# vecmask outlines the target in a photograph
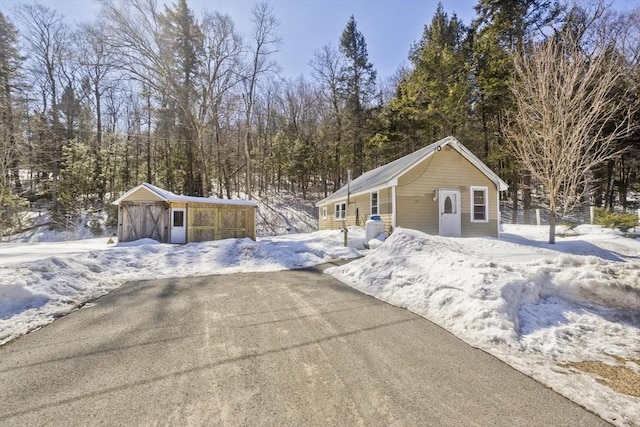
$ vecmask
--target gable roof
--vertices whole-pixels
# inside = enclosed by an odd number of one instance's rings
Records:
[[[140,190],[147,191],[154,200],[161,200],[167,202],[200,203],[233,205],[250,206],[258,207],[257,202],[244,200],[228,199],[221,199],[213,198],[178,195],[145,182],[140,185],[130,190],[112,203],[117,205],[125,200],[131,195]]]
[[[342,187],[326,198],[315,204],[319,206],[335,201],[347,198],[347,195],[356,195],[369,192],[375,189],[390,187],[396,185],[397,178],[447,145],[454,149],[471,163],[489,179],[496,184],[496,188],[500,191],[504,191],[508,189],[508,185],[501,179],[487,166],[456,139],[452,135],[442,139],[412,153],[387,164],[366,172],[354,180],[348,185]]]

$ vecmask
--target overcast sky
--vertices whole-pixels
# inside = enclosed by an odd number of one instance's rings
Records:
[[[280,33],[283,42],[278,57],[283,77],[294,78],[302,74],[309,76],[310,72],[309,63],[313,57],[314,51],[329,43],[338,46],[340,36],[350,16],[354,15],[359,29],[364,35],[368,46],[369,58],[377,70],[379,77],[385,79],[394,74],[399,67],[407,61],[407,54],[412,44],[420,38],[425,24],[429,23],[437,6],[438,0],[270,0],[268,2],[281,24]],[[250,10],[254,0],[187,0],[198,17],[203,10],[218,11],[230,15],[241,33],[248,35],[251,29]],[[93,20],[100,7],[94,0],[40,0],[39,3],[56,10],[73,22]],[[445,9],[450,15],[454,12],[468,25],[475,16],[473,8],[478,0],[442,0]],[[0,0],[0,10],[11,17],[12,6],[28,0]],[[629,9],[640,4],[640,0],[615,0],[616,8]],[[170,0],[164,3],[174,3]]]

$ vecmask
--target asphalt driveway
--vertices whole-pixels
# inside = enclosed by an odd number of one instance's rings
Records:
[[[232,426],[307,425],[535,426],[608,426],[603,420],[482,351],[476,350],[427,320],[364,295],[323,274],[320,269],[165,280],[128,283],[93,304],[0,348],[0,425],[13,426],[57,425],[228,425]]]

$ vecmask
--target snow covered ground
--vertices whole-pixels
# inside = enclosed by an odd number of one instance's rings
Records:
[[[362,259],[325,271],[351,286],[394,305],[404,307],[439,324],[470,344],[492,354],[600,415],[608,421],[621,426],[640,426],[640,397],[613,391],[615,375],[626,375],[627,383],[635,384],[635,394],[640,388],[640,241],[624,237],[613,231],[594,226],[581,226],[565,232],[568,237],[558,237],[555,245],[546,244],[548,227],[524,226],[506,226],[499,239],[483,238],[452,239],[426,235],[412,230],[397,229],[387,241]],[[602,375],[610,365],[616,367],[611,379],[584,372],[595,366]]]
[[[632,377],[640,378],[640,241],[623,237],[614,231],[592,226],[583,226],[564,232],[555,245],[547,245],[547,227],[506,226],[499,239],[485,238],[451,239],[400,229],[384,242],[370,245],[373,249],[364,252],[364,233],[362,229],[350,229],[350,248],[343,248],[343,233],[332,231],[287,235],[257,240],[237,239],[175,246],[144,240],[131,244],[109,245],[106,238],[54,243],[0,243],[0,344],[40,327],[131,280],[256,271],[274,271],[318,265],[331,259],[363,257],[346,265],[326,270],[345,283],[393,304],[407,308],[441,325],[469,343],[485,350],[620,426],[640,426],[640,398],[612,390],[607,378],[586,373],[585,362],[615,365]]]
[[[249,239],[231,239],[213,242],[193,243],[182,246],[162,244],[149,239],[109,246],[105,238],[53,243],[19,244],[0,244],[0,344],[38,328],[129,281],[159,278],[285,270],[313,266],[335,259],[359,257],[358,248],[364,248],[364,232],[361,238],[350,240],[353,247],[343,248],[342,232],[337,231],[323,231],[309,234],[264,238],[256,242]]]

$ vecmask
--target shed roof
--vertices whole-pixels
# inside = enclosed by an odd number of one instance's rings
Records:
[[[342,187],[326,198],[318,202],[315,206],[319,206],[346,198],[348,194],[355,195],[368,192],[375,189],[389,187],[393,186],[398,177],[404,174],[419,163],[432,155],[437,151],[447,145],[453,148],[481,171],[488,178],[496,184],[496,188],[500,191],[504,191],[508,189],[508,185],[501,179],[487,166],[456,139],[452,135],[442,139],[412,153],[387,164],[366,172],[354,180],[348,185]]]
[[[153,200],[157,200],[158,198],[166,202],[200,203],[233,205],[242,206],[251,206],[256,207],[258,206],[257,202],[245,200],[225,199],[177,195],[167,190],[162,189],[145,182],[140,185],[130,190],[112,203],[118,205],[119,204],[137,191],[141,190],[149,192]]]

